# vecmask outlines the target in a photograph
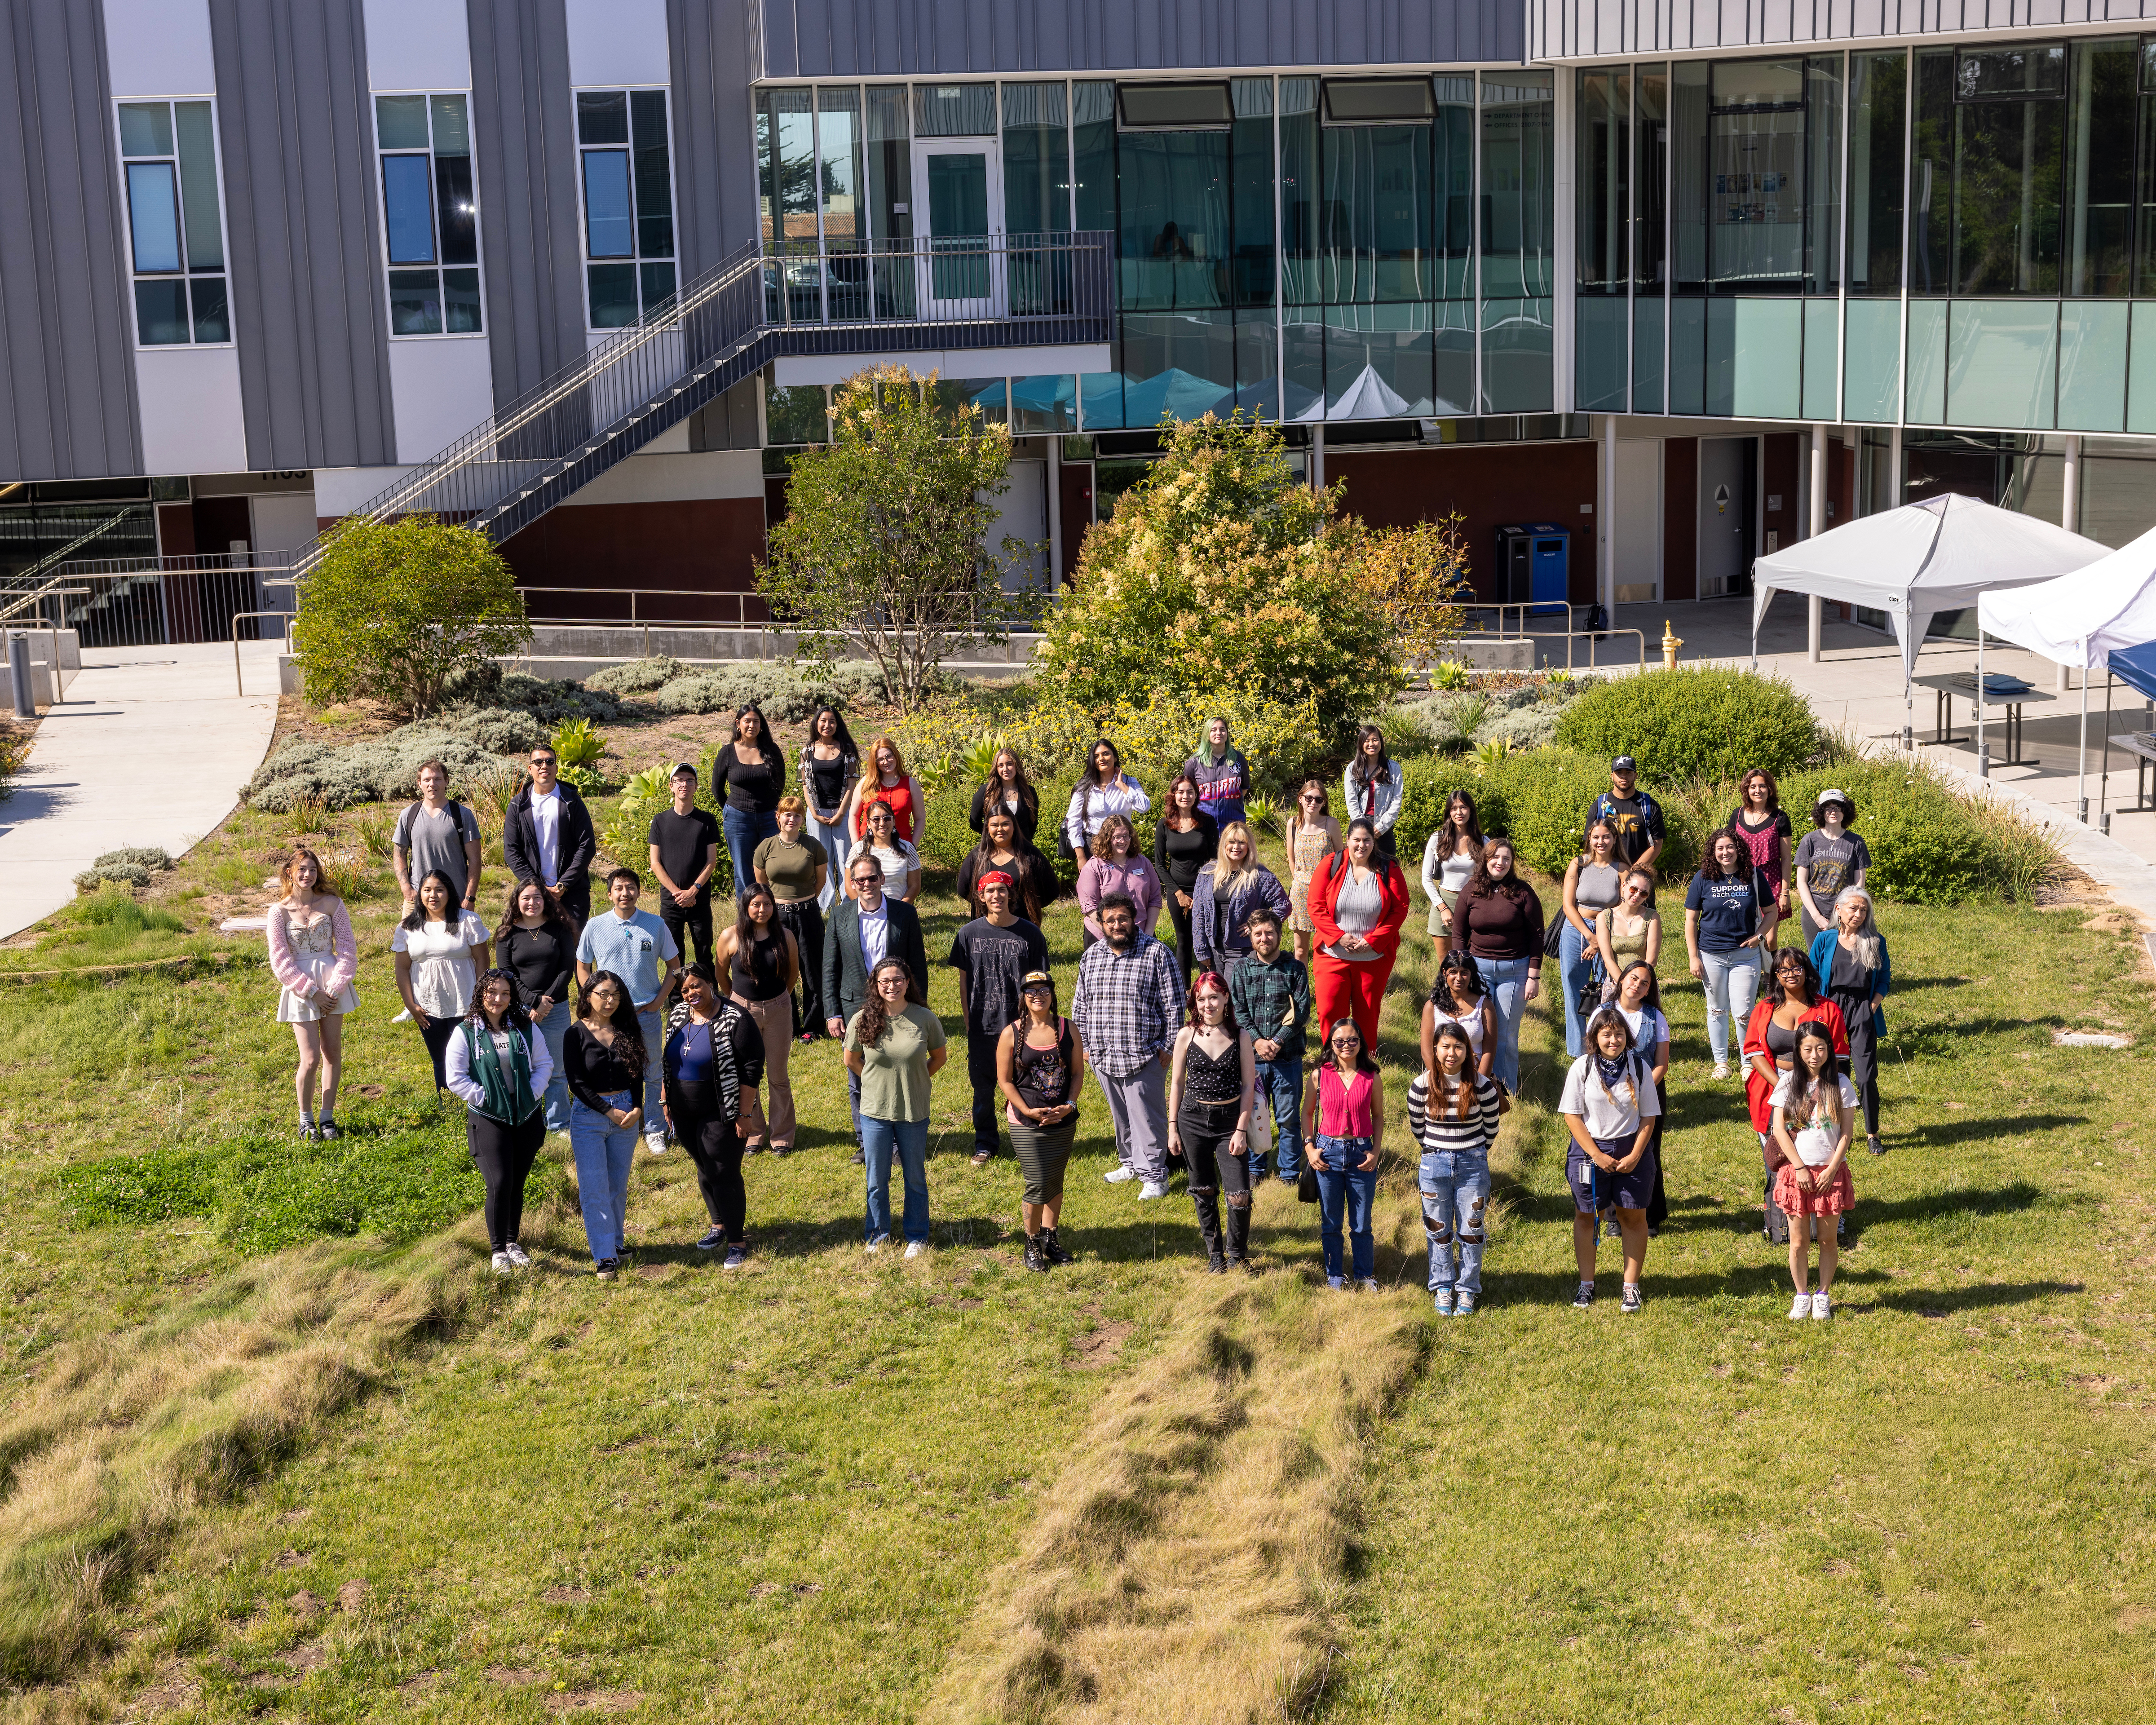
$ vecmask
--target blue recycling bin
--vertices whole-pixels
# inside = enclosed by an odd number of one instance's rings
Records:
[[[1536,616],[1566,613],[1568,608],[1570,530],[1554,522],[1502,526],[1496,529],[1500,598],[1504,604],[1528,604]]]

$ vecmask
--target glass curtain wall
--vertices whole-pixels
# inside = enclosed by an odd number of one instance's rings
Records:
[[[1555,199],[1555,74],[1551,71],[1524,69],[1481,74],[1481,411],[1491,414],[1548,412],[1553,399]]]
[[[1578,75],[1575,135],[1576,242],[1575,406],[1585,412],[1624,412],[1629,405],[1631,264],[1631,78],[1629,67],[1584,69]]]
[[[1632,189],[1634,203],[1631,245],[1633,270],[1631,406],[1635,413],[1660,413],[1664,410],[1668,276],[1669,73],[1666,64],[1647,64],[1633,68],[1635,113]]]
[[[1848,86],[1846,287],[1843,359],[1843,418],[1863,423],[1891,423],[1898,417],[1902,388],[1901,352],[1905,182],[1907,164],[1906,131],[1907,55],[1899,49],[1851,54]]]

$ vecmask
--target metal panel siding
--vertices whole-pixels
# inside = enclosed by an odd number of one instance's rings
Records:
[[[1863,40],[2114,27],[2128,29],[2156,17],[2156,0],[1523,0],[1531,49],[1536,59],[1590,59],[1637,54],[1759,51],[1785,44],[1843,44]]]
[[[211,0],[234,311],[249,464],[255,471],[382,465],[395,459],[387,352],[387,309],[371,164],[372,142],[360,0],[321,0],[301,8],[277,0]]]
[[[1406,0],[1347,0],[1316,8],[1279,0],[1115,0],[1089,6],[1078,0],[900,0],[880,6],[870,0],[759,0],[765,38],[763,75],[773,77],[930,76],[1304,65],[1409,64],[1518,59],[1525,38],[1525,0],[1462,0],[1441,7]]]
[[[757,182],[750,82],[760,68],[776,76],[766,60],[759,0],[668,0],[678,257],[683,280],[711,269],[757,238]]]
[[[496,405],[512,401],[581,355],[587,347],[567,20],[562,0],[467,0],[474,79],[472,116],[488,327]]]
[[[0,480],[124,476],[142,471],[135,394],[130,290],[121,245],[123,227],[102,13],[97,0],[10,0],[0,32]]]

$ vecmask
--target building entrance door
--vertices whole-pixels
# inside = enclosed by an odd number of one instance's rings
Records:
[[[1750,568],[1755,556],[1753,487],[1757,463],[1757,439],[1750,438],[1706,438],[1700,441],[1698,561],[1698,596],[1703,599],[1748,593],[1751,589]]]
[[[916,232],[922,236],[920,244],[923,316],[933,320],[993,318],[1003,315],[1003,260],[994,254],[990,238],[1000,228],[993,216],[1002,205],[998,152],[995,140],[982,138],[919,139],[915,146]]]

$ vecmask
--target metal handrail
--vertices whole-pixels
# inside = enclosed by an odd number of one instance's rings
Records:
[[[235,674],[236,696],[244,697],[244,685],[239,628],[241,621],[276,617],[284,619],[284,637],[286,651],[290,653],[291,644],[291,627],[295,613],[282,610],[259,610],[234,613],[232,620],[232,640]]]
[[[951,332],[972,326],[1005,333],[1043,321],[1106,327],[1111,311],[1111,235],[1092,233],[989,237],[972,242],[829,243],[812,249],[742,249],[687,284],[643,321],[609,337],[397,480],[346,517],[375,522],[422,511],[471,524],[499,542],[778,352],[867,352],[876,331]],[[295,561],[301,576],[316,564],[337,527],[317,537]],[[814,316],[797,315],[797,275],[813,272]]]

